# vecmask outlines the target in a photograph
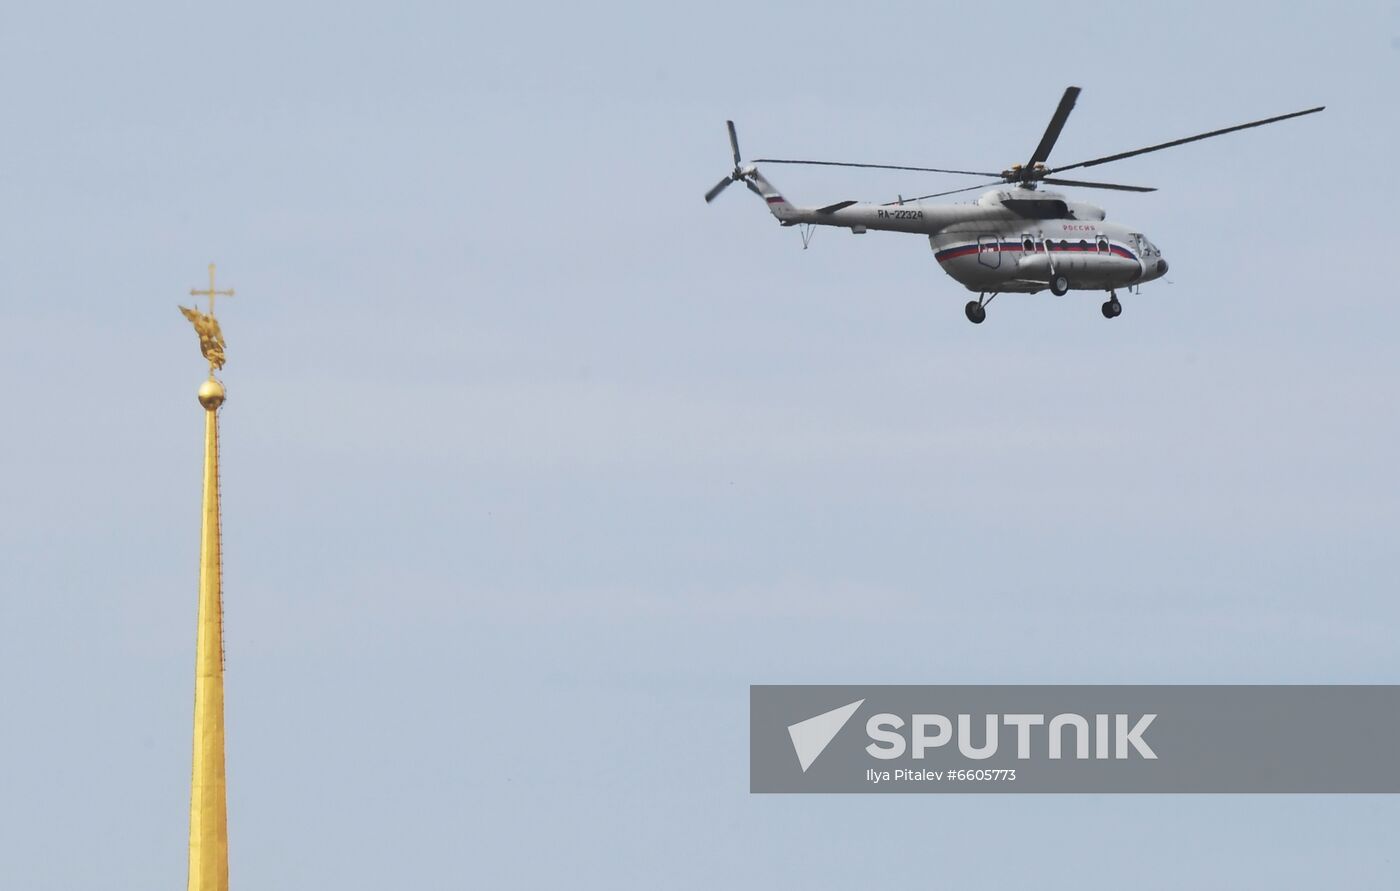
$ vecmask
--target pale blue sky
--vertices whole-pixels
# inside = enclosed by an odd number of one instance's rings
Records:
[[[202,373],[193,335],[175,309],[214,258],[239,295],[220,308],[230,347],[224,429],[231,864],[236,888],[528,887],[1296,887],[1392,885],[1395,797],[757,797],[746,792],[749,683],[1397,682],[1397,310],[1393,268],[1400,4],[831,5],[807,2],[695,6],[12,4],[0,30],[6,138],[0,175],[0,362],[6,434],[0,438],[0,887],[34,889],[178,887],[185,875],[201,414],[193,395]],[[820,231],[808,252],[743,189],[700,200],[730,165],[722,121],[735,118],[746,154],[997,168],[1026,157],[1067,84],[1085,90],[1052,158],[1071,161],[1322,103],[1324,114],[1101,168],[1105,179],[1159,186],[1155,195],[1084,194],[1161,245],[1173,270],[1106,323],[1094,295],[1000,297],[979,328],[919,237]],[[775,168],[769,174],[796,201],[894,197],[962,183],[926,175]]]

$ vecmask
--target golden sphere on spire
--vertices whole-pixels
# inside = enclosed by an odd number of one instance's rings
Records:
[[[201,405],[207,410],[212,411],[217,409],[223,402],[225,398],[225,390],[221,383],[211,378],[200,385],[198,392],[198,398]]]

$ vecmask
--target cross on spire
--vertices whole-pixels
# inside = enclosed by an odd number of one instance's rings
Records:
[[[215,296],[223,296],[230,297],[235,295],[234,289],[216,290],[215,277],[216,267],[214,263],[210,263],[208,267],[209,273],[209,289],[203,290],[192,288],[189,293],[193,296],[207,296],[209,300],[209,314],[212,318],[215,313]]]

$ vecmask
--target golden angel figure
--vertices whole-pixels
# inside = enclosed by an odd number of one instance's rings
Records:
[[[194,309],[180,306],[181,311],[194,327],[199,337],[201,351],[213,369],[222,369],[225,363],[225,342],[218,322],[213,316]]]

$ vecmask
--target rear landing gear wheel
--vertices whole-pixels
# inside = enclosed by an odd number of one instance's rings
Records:
[[[980,324],[986,319],[986,311],[984,306],[977,301],[970,301],[966,304],[965,313],[969,321],[975,324]]]
[[[1061,274],[1055,274],[1050,281],[1050,289],[1055,296],[1063,296],[1070,290],[1070,286],[1067,277]]]
[[[1112,319],[1118,317],[1122,311],[1121,303],[1115,297],[1102,304],[1101,309],[1103,316],[1107,319]]]

